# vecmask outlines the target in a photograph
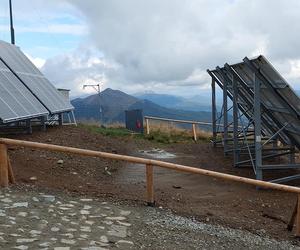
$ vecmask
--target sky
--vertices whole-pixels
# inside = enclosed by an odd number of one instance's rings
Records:
[[[130,94],[141,92],[151,92],[189,96],[210,92],[210,79],[205,69],[240,61],[246,56],[251,57],[261,54],[265,55],[295,89],[300,89],[300,0],[176,0],[80,0],[13,0],[16,43],[26,54],[57,87],[70,89],[73,97],[93,92],[93,90],[83,90],[82,85],[103,82],[103,88],[119,89]],[[8,0],[0,0],[0,39],[10,42],[8,10]]]

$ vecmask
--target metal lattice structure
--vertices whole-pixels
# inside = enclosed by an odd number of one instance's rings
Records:
[[[213,70],[207,70],[212,79],[212,109],[213,131],[213,140],[214,146],[223,145],[225,155],[232,153],[235,167],[252,167],[257,179],[263,180],[263,171],[270,170],[287,170],[300,168],[300,164],[295,162],[295,150],[300,148],[300,99],[295,93],[289,85],[264,56],[261,55],[252,59],[245,57],[242,62],[232,65],[226,64],[222,67],[217,67]],[[220,114],[216,111],[216,82],[223,92],[223,104]],[[300,178],[299,173],[271,180],[274,182],[283,182],[295,179]],[[286,156],[283,163],[277,163],[274,159]],[[217,125],[220,121],[224,122],[222,131]],[[232,112],[233,121],[228,123],[229,115]],[[232,104],[229,108],[229,103]]]

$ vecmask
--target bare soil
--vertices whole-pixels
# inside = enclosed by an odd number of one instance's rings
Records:
[[[286,226],[296,202],[296,196],[292,194],[268,190],[256,190],[255,187],[219,180],[210,177],[181,173],[164,169],[155,168],[155,197],[157,206],[169,208],[178,214],[193,217],[198,220],[253,232],[260,235],[267,235],[278,240],[289,240],[298,245],[298,240],[294,238],[293,233],[287,231]],[[18,183],[29,183],[38,187],[97,197],[103,197],[143,204],[145,199],[145,166],[124,163],[104,159],[100,159],[22,148],[10,148],[9,152],[16,177]],[[21,135],[10,137],[13,138],[62,145],[129,155],[141,156],[138,150],[145,150],[158,147],[177,155],[177,158],[165,160],[172,162],[253,178],[253,171],[249,169],[238,169],[232,167],[232,158],[224,157],[222,149],[214,148],[208,143],[191,143],[164,145],[151,142],[143,139],[131,137],[120,137],[116,138],[90,132],[83,128],[65,127],[63,128],[49,128],[47,133],[36,131],[31,135]],[[29,180],[35,176],[37,180]],[[57,162],[63,160],[62,165]]]

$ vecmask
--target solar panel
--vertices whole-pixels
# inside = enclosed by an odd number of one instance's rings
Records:
[[[46,116],[50,113],[47,110],[22,83],[6,66],[0,59],[0,114],[0,118],[2,123],[7,123],[37,117]]]
[[[9,68],[19,79],[33,94],[46,108],[52,114],[60,113],[73,110],[74,108],[59,92],[52,84],[38,69],[23,53],[19,48],[3,41],[0,41],[0,58],[2,58]]]

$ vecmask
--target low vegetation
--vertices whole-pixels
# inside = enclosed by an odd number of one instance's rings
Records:
[[[177,143],[190,143],[193,141],[193,137],[191,129],[177,127],[177,126],[162,122],[156,122],[150,125],[150,133],[148,136],[145,132],[144,135],[131,132],[124,127],[124,124],[118,123],[106,125],[101,125],[94,123],[88,123],[84,122],[79,124],[79,126],[88,130],[95,133],[99,133],[106,136],[117,137],[125,137],[129,136],[133,137],[137,139],[141,139],[148,140],[164,144]],[[209,141],[211,138],[211,133],[197,128],[197,136],[198,142]]]

